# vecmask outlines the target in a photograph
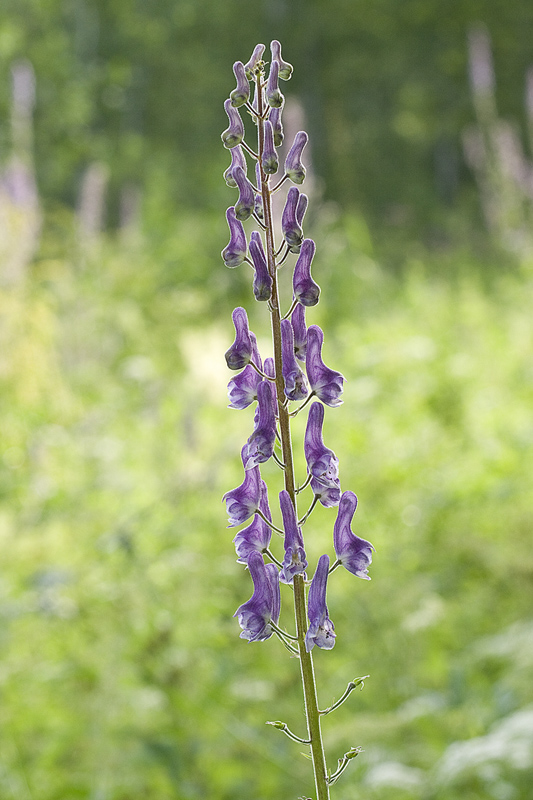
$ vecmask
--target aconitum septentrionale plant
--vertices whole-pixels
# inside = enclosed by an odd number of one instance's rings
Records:
[[[332,571],[341,565],[355,576],[368,580],[373,548],[369,542],[356,536],[350,529],[358,498],[352,491],[341,492],[338,457],[324,443],[322,430],[326,406],[333,409],[342,404],[343,374],[327,366],[322,359],[323,331],[317,324],[306,325],[305,313],[319,302],[320,288],[310,274],[316,247],[313,239],[305,238],[302,225],[309,198],[297,188],[305,181],[304,150],[309,138],[304,131],[297,132],[277,178],[280,164],[278,149],[283,141],[282,109],[285,102],[278,81],[290,79],[293,66],[282,60],[280,42],[272,41],[269,74],[262,44],[256,46],[249,61],[232,65],[238,84],[224,104],[230,125],[221,136],[225,147],[231,151],[231,162],[224,175],[227,185],[239,194],[226,213],[230,238],[221,255],[227,267],[251,268],[254,300],[265,303],[271,319],[273,355],[262,359],[244,307],[234,309],[235,340],[225,354],[227,366],[238,373],[228,382],[229,407],[243,410],[253,404],[255,411],[249,438],[242,448],[243,482],[224,495],[230,528],[247,523],[233,538],[239,562],[247,565],[253,584],[252,596],[234,612],[247,642],[263,642],[275,635],[300,663],[307,730],[302,737],[293,733],[283,721],[268,722],[298,743],[309,747],[313,765],[317,800],[329,799],[329,789],[361,749],[353,746],[340,759],[334,772],[327,767],[321,732],[321,718],[340,706],[364,678],[351,680],[339,700],[327,709],[319,709],[312,657],[313,648],[333,649],[337,637],[326,603],[327,580]],[[326,508],[338,508],[329,542],[323,543],[336,553],[331,567],[328,553],[321,555],[310,580],[311,566],[307,560],[303,529],[318,501]],[[296,484],[290,425],[292,417],[304,410],[308,413],[303,448],[308,473]],[[261,476],[261,466],[272,458],[282,470],[283,486],[269,489],[279,495],[279,525],[273,524],[266,483]],[[280,625],[281,583],[292,587],[283,599],[293,604],[296,622],[294,634]],[[281,219],[282,240],[275,241],[272,195],[289,186]],[[289,269],[292,260],[292,298],[282,299],[278,287],[278,269]],[[255,126],[256,143],[248,144],[241,112],[250,116]],[[310,490],[308,510],[299,518],[296,499]],[[271,542],[272,529],[283,536],[283,546],[276,555]],[[247,240],[243,222],[251,218],[257,226]]]

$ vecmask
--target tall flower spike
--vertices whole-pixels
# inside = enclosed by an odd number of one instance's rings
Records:
[[[230,93],[230,98],[232,106],[236,108],[241,106],[248,101],[250,94],[250,88],[248,80],[245,73],[245,68],[241,61],[234,62],[233,69],[237,83],[237,88]]]
[[[234,268],[240,265],[245,259],[247,250],[247,243],[244,228],[241,222],[236,218],[234,207],[229,207],[226,212],[226,216],[230,232],[230,240],[227,246],[221,253],[223,259],[226,266],[230,268]]]
[[[303,231],[297,221],[296,214],[300,194],[297,186],[292,186],[288,191],[285,204],[282,215],[282,232],[286,242],[291,249],[296,247],[299,252],[303,239]]]
[[[269,624],[273,619],[275,601],[272,588],[272,578],[266,570],[262,555],[254,551],[249,555],[248,566],[254,585],[254,591],[252,597],[238,608],[233,616],[237,616],[242,630],[240,637],[249,641],[263,641],[269,638],[273,632]]]
[[[225,147],[230,149],[240,144],[244,137],[244,126],[238,110],[232,106],[230,99],[227,99],[224,104],[224,108],[229,118],[229,127],[221,134],[221,138]]]
[[[304,451],[309,474],[320,484],[332,488],[336,487],[338,480],[338,472],[339,462],[334,452],[323,444],[322,429],[324,417],[324,406],[318,402],[314,402],[309,412],[304,442]]]
[[[273,40],[270,45],[272,59],[278,63],[279,67],[279,78],[283,80],[290,80],[293,70],[293,66],[289,63],[284,61],[281,56],[281,43],[277,40]]]
[[[307,133],[303,131],[299,131],[295,136],[293,144],[288,153],[285,162],[285,172],[290,179],[296,184],[302,184],[305,178],[306,171],[301,161],[302,152],[308,141],[308,137]]]
[[[255,203],[255,193],[251,184],[248,180],[242,167],[238,164],[233,171],[233,177],[239,189],[239,197],[235,207],[235,215],[237,219],[243,222],[251,216]]]
[[[264,144],[263,153],[261,161],[264,172],[268,175],[277,173],[279,165],[278,155],[274,144],[273,131],[271,122],[268,119],[264,124]]]
[[[325,554],[320,557],[309,591],[308,600],[308,616],[310,625],[305,637],[305,646],[308,653],[315,645],[324,649],[332,649],[335,643],[334,625],[329,618],[326,602],[326,590],[329,565],[329,557]]]
[[[271,402],[271,393],[269,380],[263,380],[258,386],[258,415],[254,430],[247,442],[245,454],[243,460],[246,471],[270,459],[274,451],[276,436],[276,424]]]
[[[251,552],[256,551],[260,553],[264,552],[269,546],[272,534],[272,530],[268,524],[257,514],[255,514],[253,520],[248,526],[237,533],[233,540],[235,546],[238,563],[246,563]],[[270,510],[268,503],[267,487],[265,482],[261,480],[261,495],[259,508],[263,515],[270,521],[272,521]]]
[[[345,491],[342,495],[340,502],[336,521],[334,525],[333,538],[334,547],[338,561],[349,571],[355,575],[369,581],[368,568],[372,562],[372,552],[374,548],[371,543],[356,536],[352,531],[350,525],[357,507],[357,497],[352,491]]]
[[[277,61],[272,61],[270,68],[266,89],[266,98],[269,105],[274,108],[279,108],[283,106],[284,98],[278,86],[279,69],[279,65]]]
[[[246,76],[251,80],[255,77],[255,70],[261,65],[262,61],[262,57],[265,49],[265,45],[261,44],[257,44],[255,48],[250,59],[244,66]]]
[[[333,486],[326,486],[319,482],[316,478],[312,478],[310,484],[312,490],[315,496],[323,507],[327,508],[339,505],[341,494],[340,480],[336,480]]]
[[[280,574],[280,580],[285,583],[292,583],[294,576],[305,571],[308,563],[306,557],[301,529],[298,527],[295,509],[291,500],[290,496],[286,490],[281,490],[279,497],[285,535],[284,543],[285,551],[285,556],[283,562],[283,567]]]
[[[243,409],[249,406],[253,401],[257,399],[257,389],[262,379],[259,373],[249,363],[242,371],[231,379],[228,384],[228,397],[230,401],[229,407],[237,409]],[[261,369],[261,359],[258,351],[256,337],[251,331],[250,336],[252,343],[252,361]]]
[[[282,108],[271,108],[268,118],[272,125],[273,131],[274,145],[279,148],[283,142],[283,138],[284,138],[282,122],[281,118]]]
[[[300,361],[305,361],[307,348],[307,329],[305,321],[305,307],[301,303],[297,303],[291,317],[291,324],[293,329],[294,339],[294,349],[295,355]]]
[[[343,402],[340,398],[343,391],[344,376],[340,373],[329,368],[323,363],[321,353],[324,335],[320,327],[312,324],[307,330],[307,344],[306,367],[307,375],[312,392],[324,403],[331,407],[339,406]]]
[[[245,475],[243,483],[234,489],[224,494],[222,500],[226,502],[226,508],[228,516],[229,527],[234,527],[241,524],[251,517],[256,512],[259,507],[261,495],[261,479],[259,467],[255,467],[245,471]],[[244,460],[246,453],[246,444],[241,451],[241,457],[244,464]]]
[[[314,306],[319,302],[320,288],[311,277],[311,266],[316,247],[314,241],[308,238],[303,240],[301,247],[299,256],[296,263],[293,275],[293,290],[295,298],[304,306]]]
[[[273,280],[269,273],[261,237],[258,231],[254,231],[251,233],[249,249],[251,257],[254,265],[255,275],[253,283],[253,293],[257,301],[268,301],[271,296]]]
[[[236,336],[234,341],[230,348],[226,351],[225,356],[226,362],[228,367],[233,370],[239,370],[246,366],[250,362],[253,350],[253,346],[248,325],[248,320],[245,308],[238,307],[233,310],[232,317],[236,332]]]
[[[223,175],[227,185],[231,188],[236,188],[237,184],[233,175],[233,171],[237,166],[241,166],[246,176],[247,168],[247,163],[241,147],[242,146],[238,145],[231,149],[231,162],[229,166],[226,170]]]
[[[294,351],[294,338],[293,329],[291,323],[288,319],[282,319],[281,324],[282,352],[282,373],[284,380],[284,386],[285,394],[289,400],[303,400],[308,394],[308,388],[306,379],[304,374],[297,363]]]

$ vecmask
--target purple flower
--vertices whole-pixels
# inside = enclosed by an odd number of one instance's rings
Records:
[[[256,512],[259,507],[261,492],[261,479],[259,467],[255,467],[245,471],[245,475],[243,483],[235,489],[225,493],[222,499],[226,502],[226,507],[229,520],[229,527],[234,527],[241,524],[251,517]],[[244,461],[246,444],[241,451],[241,457]]]
[[[230,149],[240,144],[244,137],[244,126],[238,110],[232,106],[231,100],[227,99],[224,104],[224,108],[229,118],[229,127],[221,134],[221,138],[225,147]]]
[[[270,121],[266,120],[264,124],[264,145],[261,163],[264,171],[267,175],[274,174],[277,172],[279,165],[278,155],[274,145],[273,129]]]
[[[284,98],[278,86],[279,68],[279,63],[274,60],[271,63],[266,89],[266,98],[269,105],[274,108],[281,108],[284,102]]]
[[[298,527],[295,509],[291,500],[290,496],[286,490],[282,490],[279,496],[285,534],[284,544],[285,550],[285,554],[283,562],[283,567],[280,574],[280,580],[285,583],[291,584],[295,575],[304,572],[308,563],[306,557],[301,529]]]
[[[326,508],[339,505],[341,494],[340,482],[337,478],[333,486],[326,486],[319,482],[316,478],[312,478],[310,483],[312,491],[322,505]]]
[[[234,268],[240,265],[244,260],[247,250],[247,244],[245,232],[242,223],[235,217],[235,208],[231,207],[226,210],[226,216],[230,232],[230,240],[227,246],[221,254],[226,266],[230,268]]]
[[[334,452],[323,445],[322,430],[324,415],[324,406],[320,403],[314,401],[309,412],[304,442],[304,451],[309,473],[318,483],[331,488],[335,488],[338,481],[338,470],[339,462]]]
[[[265,359],[263,370],[265,374],[271,378],[275,378],[275,366],[274,359],[270,357]],[[274,381],[269,381],[269,384],[271,392],[271,399],[273,410],[274,415],[276,416],[278,412],[277,401],[277,397],[276,386]]]
[[[320,293],[320,287],[313,280],[311,276],[311,265],[315,252],[316,246],[312,239],[307,238],[303,240],[299,256],[296,263],[293,276],[293,290],[295,298],[303,305],[307,307],[317,305]]]
[[[298,303],[295,308],[291,316],[291,324],[293,329],[294,339],[294,349],[296,357],[301,361],[305,361],[307,348],[307,329],[305,321],[305,307]]]
[[[345,491],[341,497],[336,521],[334,525],[333,539],[337,560],[349,571],[355,575],[369,581],[368,568],[372,562],[372,553],[373,547],[371,543],[356,536],[351,530],[350,525],[357,506],[357,497],[352,491]]]
[[[292,186],[288,191],[281,222],[283,235],[290,248],[296,248],[299,250],[303,240],[303,233],[302,229],[298,223],[296,217],[296,211],[300,194],[297,186]]]
[[[272,532],[271,528],[267,524],[258,514],[255,514],[253,520],[248,526],[237,533],[233,540],[238,558],[238,563],[246,563],[251,552],[256,551],[260,553],[264,552],[268,547],[270,543]],[[260,511],[268,520],[272,521],[271,515],[268,503],[267,488],[265,481],[261,481],[261,496],[259,506]]]
[[[241,166],[246,175],[247,169],[247,163],[241,147],[242,146],[238,145],[231,149],[231,161],[230,165],[224,173],[223,177],[230,188],[236,188],[237,184],[233,176],[233,171],[237,166]]]
[[[271,401],[270,381],[262,380],[257,389],[258,401],[258,415],[254,430],[247,442],[245,453],[243,460],[245,470],[248,470],[270,459],[273,454],[276,436],[276,424]]]
[[[257,389],[262,379],[259,373],[249,363],[240,373],[232,378],[228,384],[228,397],[230,401],[229,407],[237,409],[243,409],[249,406],[253,401],[257,399]],[[251,331],[250,336],[252,343],[252,360],[261,370],[261,359],[258,351],[256,337]]]
[[[279,41],[273,40],[270,45],[273,61],[277,62],[279,66],[279,78],[283,80],[289,80],[293,71],[293,66],[289,63],[282,60],[281,53],[281,45]]]
[[[232,106],[236,108],[241,106],[248,101],[250,93],[249,83],[245,73],[245,68],[242,62],[238,61],[233,64],[233,69],[237,82],[237,88],[230,93],[230,98]]]
[[[256,162],[255,168],[256,178],[256,183],[259,190],[255,196],[254,211],[257,217],[262,221],[264,217],[263,206],[263,201],[261,191],[261,169],[259,163],[260,162]]]
[[[307,330],[307,346],[306,365],[307,375],[312,392],[323,402],[330,407],[335,407],[344,402],[340,399],[343,389],[344,378],[341,373],[333,370],[324,365],[321,355],[321,350],[323,342],[323,333],[320,327],[312,324]]]
[[[303,220],[307,209],[308,203],[308,197],[305,193],[300,193],[299,196],[298,203],[296,211],[296,219],[298,224],[302,227]]]
[[[293,144],[286,157],[285,164],[285,172],[292,181],[296,184],[302,184],[305,178],[306,171],[301,161],[302,152],[308,140],[307,132],[299,131],[295,136]]]
[[[279,581],[270,568],[275,565],[265,565],[262,556],[254,551],[249,554],[248,566],[254,585],[254,591],[252,597],[238,608],[233,616],[237,616],[242,630],[240,637],[249,641],[264,641],[272,635],[272,629],[269,624],[272,620],[276,625],[279,618],[280,601],[279,596]],[[277,573],[275,566],[273,570]]]
[[[228,367],[233,370],[239,370],[246,366],[250,362],[253,350],[253,345],[248,325],[248,320],[245,308],[238,307],[233,310],[232,317],[236,332],[235,341],[225,353],[226,362]]]
[[[285,384],[285,395],[291,400],[303,400],[308,394],[308,388],[306,379],[304,374],[297,363],[294,350],[294,338],[293,329],[291,323],[287,318],[281,321],[282,347],[282,373]]]
[[[265,45],[261,44],[257,44],[255,48],[250,59],[244,66],[246,76],[250,79],[255,78],[255,70],[258,65],[262,60],[262,56],[265,49]]]
[[[329,566],[329,559],[328,555],[321,555],[309,589],[308,602],[308,615],[310,624],[305,637],[305,645],[307,652],[311,651],[315,645],[324,649],[332,649],[335,643],[334,625],[329,618],[326,602],[326,589]]]
[[[235,207],[235,215],[237,220],[244,221],[250,217],[254,209],[255,201],[255,193],[251,183],[248,180],[242,167],[238,164],[233,171],[233,177],[239,189],[239,197]]]
[[[271,108],[268,118],[272,125],[273,132],[274,144],[276,147],[280,147],[283,142],[284,137],[281,116],[282,108]]]
[[[261,236],[258,231],[253,231],[251,234],[249,247],[250,253],[254,266],[255,273],[253,285],[253,293],[257,301],[268,301],[271,296],[273,280],[269,272],[262,242]]]

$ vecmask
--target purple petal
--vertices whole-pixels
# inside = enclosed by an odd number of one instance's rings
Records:
[[[303,240],[299,256],[296,263],[293,276],[293,290],[295,298],[304,306],[314,306],[319,302],[320,288],[311,277],[311,265],[315,252],[315,244],[313,240],[308,238]]]
[[[332,489],[337,485],[339,461],[334,452],[323,445],[322,430],[324,415],[324,406],[320,403],[314,402],[310,409],[307,422],[304,444],[304,451],[309,473],[319,483]]]
[[[374,548],[371,543],[356,536],[352,531],[350,526],[357,506],[357,497],[353,492],[347,491],[342,494],[333,533],[334,547],[338,561],[349,571],[355,575],[369,581],[368,568],[372,562],[372,552]]]
[[[311,651],[315,644],[319,647],[325,649],[332,649],[335,643],[334,625],[329,618],[326,602],[326,590],[329,565],[329,559],[328,555],[321,555],[309,590],[308,601],[308,614],[310,625],[305,638],[305,644],[307,652]]]
[[[307,382],[304,374],[297,363],[294,350],[294,335],[291,323],[287,318],[281,321],[282,347],[282,374],[284,379],[286,396],[291,400],[302,400],[307,396],[308,392]]]
[[[226,351],[225,356],[226,362],[228,367],[233,370],[240,370],[250,362],[253,350],[253,345],[248,325],[248,319],[245,309],[241,307],[237,307],[232,314],[232,318],[235,326],[236,336],[234,341],[230,348]]]
[[[233,69],[237,82],[237,88],[230,93],[231,104],[234,108],[239,107],[248,101],[250,94],[250,88],[248,80],[245,73],[245,68],[242,62],[238,61],[233,64]]]
[[[234,268],[240,265],[244,260],[247,250],[247,244],[245,232],[242,223],[235,217],[235,208],[231,207],[226,210],[226,216],[230,232],[230,240],[227,246],[221,253],[223,259],[227,267]]]
[[[285,556],[283,562],[283,567],[280,574],[280,580],[285,583],[292,583],[294,576],[305,571],[308,563],[306,557],[301,529],[298,527],[295,509],[291,500],[290,496],[286,490],[282,490],[279,496],[285,534],[284,544],[285,550]]]
[[[229,127],[221,134],[221,138],[225,147],[230,149],[240,144],[244,137],[244,126],[241,118],[238,109],[233,107],[230,99],[227,99],[224,104],[224,108],[229,118]]]
[[[343,402],[340,398],[343,391],[344,378],[342,374],[327,367],[322,361],[321,352],[324,336],[320,327],[312,324],[307,330],[307,344],[306,369],[310,387],[314,394],[328,406],[335,407]]]
[[[240,637],[246,639],[250,642],[255,641],[264,641],[272,635],[272,630],[269,624],[273,617],[274,601],[272,586],[272,578],[266,570],[263,558],[259,553],[252,551],[248,559],[248,566],[254,585],[254,591],[252,597],[238,608],[233,616],[237,616],[242,630]]]
[[[278,156],[275,148],[274,141],[273,130],[271,122],[268,119],[264,124],[264,145],[261,163],[262,163],[263,170],[267,175],[274,174],[278,171],[279,163]]]
[[[251,552],[255,550],[260,553],[264,552],[268,547],[270,543],[272,532],[271,528],[267,524],[257,513],[248,526],[237,533],[233,540],[239,563],[246,563]],[[271,521],[271,515],[268,503],[267,487],[265,482],[261,480],[261,496],[259,505],[259,509],[266,518]]]
[[[302,184],[305,178],[306,171],[301,161],[302,152],[308,140],[307,132],[299,131],[296,135],[293,144],[288,153],[285,162],[285,172],[292,181],[296,184]]]

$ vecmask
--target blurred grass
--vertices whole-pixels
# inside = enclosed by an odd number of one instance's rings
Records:
[[[226,798],[310,793],[310,770],[295,744],[263,725],[267,719],[285,719],[298,733],[303,725],[298,667],[275,641],[249,646],[239,639],[233,610],[250,595],[250,580],[235,558],[220,496],[242,480],[238,452],[250,429],[252,414],[226,409],[224,352],[232,339],[230,309],[247,299],[247,273],[225,270],[218,256],[226,235],[222,224],[198,214],[178,219],[173,237],[131,245],[104,239],[90,252],[79,252],[65,220],[57,219],[27,284],[0,293],[1,456],[0,515],[3,567],[0,577],[0,795],[4,800]],[[454,268],[440,274],[424,252],[406,260],[404,272],[395,276],[382,270],[358,217],[317,220],[319,246],[314,273],[323,290],[323,300],[307,317],[327,330],[323,358],[347,377],[344,406],[326,414],[325,441],[340,457],[342,486],[360,496],[354,529],[377,547],[369,585],[340,570],[331,579],[327,603],[339,637],[332,653],[317,652],[316,667],[322,704],[327,706],[356,675],[371,674],[363,690],[323,723],[331,766],[353,744],[365,749],[334,789],[337,799],[528,800],[533,773],[533,726],[517,714],[531,708],[533,663],[531,505],[533,350],[531,273],[472,264],[460,253],[445,256]],[[335,511],[319,508],[307,522],[306,539],[311,564],[329,547]],[[269,349],[265,315],[256,306],[249,315],[264,355]],[[279,471],[266,464],[273,514]],[[475,755],[446,749],[465,740],[477,741]],[[291,625],[287,591],[283,623]]]

